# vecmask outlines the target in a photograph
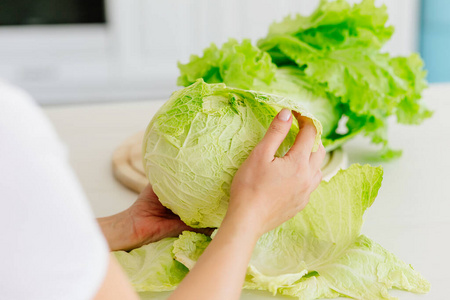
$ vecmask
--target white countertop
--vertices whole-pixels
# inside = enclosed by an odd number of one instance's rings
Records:
[[[379,194],[374,204],[367,210],[363,232],[421,272],[432,283],[431,292],[426,295],[418,295],[393,290],[392,294],[402,299],[447,299],[450,280],[450,103],[450,85],[432,85],[425,93],[425,100],[428,106],[435,111],[435,115],[420,126],[402,126],[392,123],[389,136],[392,147],[404,149],[403,156],[396,161],[382,163],[384,170],[384,180]],[[148,101],[108,104],[45,107],[45,111],[69,149],[71,162],[91,203],[95,216],[105,216],[121,211],[133,203],[137,195],[114,180],[111,169],[111,156],[114,149],[130,135],[145,129],[151,118],[164,101]],[[370,153],[373,149],[365,138],[358,137],[345,146],[350,162],[378,164],[370,161]],[[282,297],[272,297],[266,293],[245,291],[241,299],[294,299]],[[164,299],[167,294],[156,295],[156,299]]]

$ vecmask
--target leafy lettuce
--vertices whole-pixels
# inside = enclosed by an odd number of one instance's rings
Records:
[[[393,31],[392,26],[386,26],[388,15],[384,6],[376,7],[373,0],[365,0],[352,6],[344,0],[330,1],[322,0],[318,8],[309,16],[286,17],[282,22],[271,25],[267,36],[258,41],[258,47],[253,46],[249,40],[245,40],[240,43],[232,39],[219,49],[214,44],[205,50],[202,57],[193,55],[187,64],[179,64],[180,74],[178,84],[186,86],[201,78],[210,83],[224,82],[229,86],[262,91],[287,96],[296,100],[309,109],[320,120],[324,127],[324,145],[330,150],[341,145],[360,132],[370,137],[375,144],[381,144],[383,148],[382,157],[387,159],[399,156],[400,152],[389,149],[387,138],[387,118],[392,115],[396,116],[399,123],[408,124],[419,124],[433,114],[423,106],[420,100],[422,91],[426,87],[425,74],[421,58],[416,53],[406,57],[393,57],[381,51],[382,46],[391,38]],[[338,130],[338,124],[341,119],[345,121],[346,130],[342,132]]]

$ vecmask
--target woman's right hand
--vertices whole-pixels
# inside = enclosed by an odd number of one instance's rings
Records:
[[[274,119],[262,141],[257,145],[235,175],[231,187],[230,203],[224,222],[231,219],[235,222],[245,222],[239,226],[253,228],[257,238],[264,233],[273,229],[294,216],[307,205],[311,192],[315,190],[321,181],[322,177],[320,168],[325,156],[325,149],[321,143],[318,151],[312,153],[316,132],[315,128],[311,120],[294,112],[299,124],[300,130],[293,145],[284,157],[275,157],[276,152],[290,130],[293,118],[291,112],[287,109],[283,109]]]

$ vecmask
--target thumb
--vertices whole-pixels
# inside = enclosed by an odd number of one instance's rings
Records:
[[[292,114],[289,109],[283,108],[277,115],[273,120],[268,129],[265,135],[261,141],[256,147],[261,148],[262,152],[272,159],[275,155],[276,152],[288,133],[291,127],[292,121]]]

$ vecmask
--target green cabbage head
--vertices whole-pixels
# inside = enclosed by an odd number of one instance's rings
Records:
[[[227,211],[231,181],[238,168],[262,138],[275,115],[283,108],[288,108],[312,119],[317,131],[315,145],[313,151],[317,149],[322,131],[322,125],[297,102],[285,97],[228,87],[224,84],[207,84],[201,79],[179,91],[175,92],[154,117],[147,128],[143,143],[143,158],[145,170],[152,185],[162,204],[172,210],[187,224],[194,227],[218,227]],[[298,123],[294,121],[290,131],[277,152],[277,156],[283,156],[293,143],[298,132]]]

